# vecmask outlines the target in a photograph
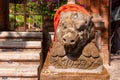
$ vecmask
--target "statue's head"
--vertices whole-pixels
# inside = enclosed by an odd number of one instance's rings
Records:
[[[74,47],[78,45],[78,44],[81,45],[86,44],[84,43],[88,42],[88,39],[89,41],[92,36],[93,38],[93,27],[91,19],[91,17],[84,14],[83,13],[74,11],[69,11],[71,12],[62,12],[60,16],[60,21],[58,25],[58,27],[56,33],[56,38],[59,42],[65,46],[74,46]]]

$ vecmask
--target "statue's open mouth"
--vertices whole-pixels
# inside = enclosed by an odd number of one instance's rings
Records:
[[[75,60],[80,57],[80,56],[82,53],[83,46],[86,44],[83,40],[79,40],[75,43],[77,44],[71,45],[64,45],[64,46],[66,52],[66,54],[70,59]]]

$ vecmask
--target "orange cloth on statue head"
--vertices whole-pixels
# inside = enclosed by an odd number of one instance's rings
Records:
[[[75,4],[66,4],[64,5],[59,8],[58,9],[54,16],[54,30],[56,35],[56,30],[59,23],[60,18],[60,14],[61,12],[74,11],[78,11],[84,14],[89,15],[90,15],[87,10],[83,7],[79,5]]]

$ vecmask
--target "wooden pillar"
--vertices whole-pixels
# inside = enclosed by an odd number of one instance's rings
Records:
[[[110,11],[109,4],[109,0],[101,0],[101,9],[100,7],[101,11],[102,14],[100,15],[104,18],[105,28],[102,32],[102,51],[104,58],[103,56],[104,60],[104,64],[109,64],[110,63],[109,56],[110,58],[109,47],[108,49],[109,43],[108,41],[109,37],[109,30],[110,26],[109,23],[110,25],[109,20],[109,16],[110,18],[109,13],[109,9]]]
[[[24,26],[26,31],[28,29],[26,24],[27,22],[27,17],[26,13],[27,15],[26,10],[27,4],[27,0],[24,0],[24,6],[23,4],[24,8]]]
[[[4,31],[9,29],[9,4],[8,0],[0,0],[0,31]]]

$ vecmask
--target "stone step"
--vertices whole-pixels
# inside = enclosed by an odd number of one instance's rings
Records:
[[[5,38],[5,39],[12,38],[40,38],[38,39],[42,38],[42,32],[12,32],[14,31],[7,32],[9,31],[5,32],[7,31],[4,31],[0,32],[0,39]]]
[[[37,50],[35,51],[34,49],[33,51],[31,50],[32,51],[28,50],[24,51],[26,50],[21,51],[23,50],[17,51],[8,51],[10,50],[6,51],[8,50],[2,51],[1,49],[0,54],[1,54],[0,57],[0,61],[40,61],[40,58],[41,50]]]
[[[9,77],[1,77],[0,80],[38,80],[38,78],[24,78],[12,77],[13,78]]]
[[[29,48],[33,49],[37,48],[35,49],[41,49],[41,41],[16,41],[11,40],[7,41],[0,41],[0,48],[18,48],[16,49],[20,48],[24,49],[23,48],[29,49]]]
[[[0,39],[0,41],[42,41],[42,39],[29,38],[25,38],[27,39],[23,38],[19,39],[18,37],[17,39],[11,38],[7,38],[9,39],[2,38],[4,39]]]
[[[27,63],[23,62],[25,63],[19,62],[14,62],[10,63],[6,62],[0,62],[0,77],[37,77],[38,75],[38,70],[39,64],[35,63],[28,63],[30,62]]]

